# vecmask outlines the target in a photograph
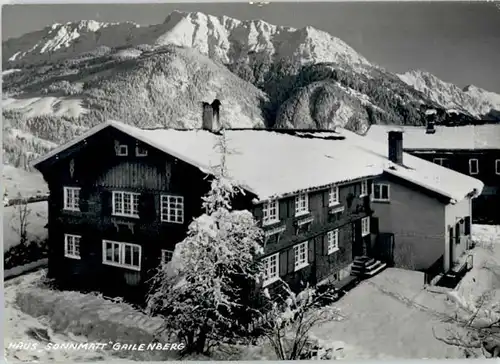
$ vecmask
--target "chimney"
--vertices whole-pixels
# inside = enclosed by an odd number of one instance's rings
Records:
[[[220,111],[220,107],[221,103],[217,98],[210,104],[206,102],[203,102],[202,129],[214,132],[217,132],[220,128],[220,116],[219,118]]]
[[[401,165],[403,164],[403,131],[389,131],[388,136],[388,143],[389,151],[388,156],[390,161],[396,164]]]
[[[220,118],[220,111],[221,103],[219,99],[214,99],[214,100],[211,105],[213,110],[213,113],[214,125],[218,131],[221,127]]]
[[[212,106],[208,103],[203,101],[202,127],[202,129],[207,130],[212,130],[213,126],[213,111]]]
[[[435,129],[436,111],[432,109],[433,110],[427,110],[426,115],[426,134],[433,134],[437,131]]]
[[[436,130],[434,126],[435,126],[435,122],[430,120],[427,123],[426,130],[426,134],[433,134],[437,131]]]

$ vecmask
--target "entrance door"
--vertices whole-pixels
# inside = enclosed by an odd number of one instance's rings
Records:
[[[351,224],[352,228],[352,257],[353,259],[358,256],[363,256],[363,239],[361,235],[361,221],[359,220]]]

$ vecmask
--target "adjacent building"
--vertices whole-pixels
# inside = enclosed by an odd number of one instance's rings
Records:
[[[404,153],[399,135],[385,143],[377,143],[344,130],[321,132],[282,130],[225,130],[230,155],[225,156],[229,175],[246,192],[236,197],[232,207],[251,211],[265,232],[264,248],[265,287],[273,288],[281,278],[298,290],[307,283],[314,285],[322,281],[340,281],[364,268],[366,274],[374,274],[395,258],[396,252],[416,254],[415,270],[432,264],[440,255],[445,256],[444,271],[466,247],[449,241],[449,226],[471,218],[470,202],[484,187],[480,181]],[[144,292],[145,282],[159,263],[170,259],[176,244],[182,240],[191,221],[202,213],[201,198],[209,189],[208,179],[221,157],[216,146],[221,135],[206,122],[199,130],[141,129],[114,120],[97,126],[34,162],[34,166],[42,173],[49,186],[49,275],[73,287],[85,287],[118,294]]]
[[[483,223],[500,223],[500,214],[497,206],[500,206],[500,124],[465,125],[461,126],[435,126],[431,122],[426,127],[398,126],[398,130],[404,132],[404,151],[445,167],[481,180],[485,185],[482,194],[473,202],[474,222]],[[382,142],[386,140],[388,131],[394,130],[394,126],[382,125],[372,125],[366,134],[368,138]]]

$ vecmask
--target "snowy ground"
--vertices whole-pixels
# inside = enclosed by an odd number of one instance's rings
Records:
[[[82,106],[82,99],[76,97],[62,96],[58,97],[50,96],[39,96],[41,97],[19,98],[7,98],[2,100],[2,107],[6,110],[14,110],[23,112],[28,117],[32,117],[44,115],[77,117],[88,111]]]
[[[453,306],[446,307],[446,302],[423,289],[424,277],[422,273],[397,269],[388,269],[371,279],[364,281],[335,304],[345,318],[339,322],[332,322],[314,329],[313,333],[322,340],[335,341],[341,340],[346,343],[344,357],[351,360],[362,359],[384,359],[461,358],[461,353],[434,338],[432,329],[441,330],[441,312],[450,312]]]
[[[45,201],[27,204],[29,209],[27,230],[28,234],[28,241],[42,241],[47,238],[48,230],[44,227],[47,223],[48,213],[48,204],[47,201]],[[19,213],[19,206],[10,206],[4,207],[3,214],[3,247],[5,252],[7,250],[12,246],[19,244],[20,238],[19,233],[18,233],[20,224]]]
[[[5,355],[7,362],[34,362],[38,361],[45,362],[59,362],[82,361],[89,362],[101,360],[108,362],[130,362],[125,360],[113,357],[102,351],[78,350],[45,350],[47,343],[60,344],[72,342],[88,342],[89,340],[82,336],[77,337],[77,335],[54,333],[50,326],[48,318],[44,317],[35,318],[24,313],[18,308],[15,302],[18,290],[23,290],[30,289],[31,285],[40,278],[41,272],[37,272],[17,278],[5,283],[4,292],[5,301],[4,314],[4,331],[5,335],[4,339]],[[32,349],[25,349],[17,350],[8,346],[23,343]]]
[[[389,268],[377,276],[363,282],[335,304],[344,318],[340,321],[333,321],[312,329],[312,333],[318,338],[333,344],[337,349],[334,356],[350,360],[367,359],[389,359],[464,358],[463,351],[436,339],[434,335],[445,337],[447,328],[459,332],[463,329],[453,319],[472,312],[478,299],[485,292],[491,292],[489,306],[499,302],[500,282],[498,268],[500,264],[500,226],[473,225],[473,233],[477,246],[469,253],[474,255],[474,267],[454,290],[449,289],[425,288],[423,273]],[[17,351],[8,348],[8,343],[16,341],[31,342],[35,341],[45,346],[43,337],[48,335],[50,342],[96,341],[109,339],[95,335],[103,332],[96,328],[94,315],[99,311],[120,312],[121,303],[111,308],[86,310],[77,308],[95,303],[95,298],[74,292],[61,299],[61,294],[51,294],[49,289],[33,287],[33,282],[40,278],[39,271],[7,282],[5,290],[6,303],[5,314],[6,318],[4,330],[8,335],[5,342],[7,359],[76,361],[81,360],[115,360],[114,356],[108,352],[45,351],[35,352],[27,350]],[[274,353],[265,345],[249,348],[238,348],[230,359],[251,360],[262,359],[275,360]],[[88,330],[93,336],[75,337],[76,328],[84,330],[89,325]],[[15,297],[19,291],[24,298],[23,311],[16,304]],[[61,319],[71,322],[70,318],[76,315],[78,323],[64,326]],[[227,353],[216,353],[212,360],[227,359]],[[52,303],[53,309],[49,303],[45,312],[40,311],[42,301]],[[38,328],[38,338],[27,333]],[[460,311],[458,303],[467,309]],[[27,310],[38,319],[28,315]],[[450,324],[443,321],[452,319]],[[58,327],[57,334],[53,330]]]
[[[30,172],[8,165],[3,165],[2,174],[4,193],[7,193],[7,197],[11,199],[17,198],[19,193],[24,197],[30,197],[40,195],[48,194],[48,187],[41,174],[37,172]]]
[[[500,301],[500,226],[480,225],[473,225],[473,240],[477,246],[470,252],[473,257],[473,269],[463,279],[452,293],[451,297],[456,300],[461,307],[468,311],[474,311],[478,306],[480,297],[483,301],[483,307],[486,309],[495,307]]]
[[[17,198],[19,193],[23,197],[31,197],[45,195],[48,193],[48,188],[41,174],[37,172],[30,172],[8,165],[4,165],[2,169],[3,192],[7,194],[7,198],[12,199]],[[29,240],[44,240],[47,236],[47,231],[44,227],[47,223],[48,214],[46,201],[27,204],[30,211],[28,216],[29,220],[27,228]],[[3,247],[5,251],[12,246],[19,244],[19,235],[18,231],[20,223],[19,218],[19,207],[15,206],[4,207],[3,214]]]
[[[489,300],[489,307],[500,301],[500,226],[473,225],[473,239],[478,245],[470,252],[474,257],[474,267],[454,290],[446,289],[425,289],[423,285],[424,279],[423,273],[394,269],[388,269],[371,279],[364,281],[335,304],[346,318],[339,322],[333,322],[314,328],[313,333],[320,339],[332,342],[341,340],[346,343],[342,355],[348,359],[379,359],[402,358],[412,359],[431,358],[463,358],[463,352],[436,339],[433,332],[440,337],[446,337],[446,328],[459,332],[463,329],[455,324],[444,323],[443,321],[455,318],[469,318],[477,305],[477,300],[486,292],[490,293]],[[459,310],[458,302],[467,310]]]
[[[146,318],[143,314],[123,303],[110,301],[91,294],[81,294],[77,292],[55,292],[39,284],[45,272],[39,271],[7,281],[5,287],[4,343],[7,361],[58,361],[65,362],[82,361],[127,362],[127,359],[144,361],[153,360],[164,360],[176,357],[166,352],[135,353],[112,350],[112,343],[104,350],[47,350],[47,342],[54,344],[118,342],[125,343],[132,341],[142,343],[148,341],[147,333],[161,320],[157,318]],[[191,356],[188,360],[275,360],[274,351],[266,344],[259,346],[246,347],[240,346],[225,347],[210,358],[203,356]],[[11,346],[23,342],[26,346],[17,350]],[[35,349],[29,348],[36,345]],[[142,332],[142,336],[137,334]]]

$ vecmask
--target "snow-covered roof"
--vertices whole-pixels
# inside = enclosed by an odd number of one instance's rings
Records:
[[[226,134],[229,153],[226,159],[228,175],[242,187],[255,194],[260,201],[365,177],[376,176],[386,172],[407,180],[452,199],[461,200],[475,190],[480,193],[483,187],[483,183],[478,180],[404,153],[404,162],[406,167],[397,166],[393,169],[387,158],[388,149],[386,143],[379,143],[342,129],[333,132],[303,133],[299,136],[280,132],[265,130],[227,130]],[[36,165],[84,139],[107,126],[111,126],[137,139],[198,168],[203,171],[209,173],[220,163],[220,155],[216,147],[218,136],[206,130],[142,129],[116,121],[109,121],[90,130],[71,142],[55,149],[32,164]]]
[[[348,136],[352,143],[359,145],[359,149],[363,149],[366,153],[375,155],[379,158],[379,162],[383,164],[383,169],[385,173],[396,176],[456,201],[460,201],[473,192],[476,196],[482,192],[484,185],[481,181],[477,179],[414,156],[408,153],[403,153],[403,166],[396,165],[390,162],[386,156],[388,153],[388,147],[387,142],[379,142],[342,129],[342,134]],[[403,134],[403,143],[406,136],[406,134]]]
[[[498,124],[470,125],[449,127],[443,126],[435,126],[435,133],[431,134],[426,134],[426,127],[408,126],[372,125],[367,132],[365,136],[384,143],[387,139],[387,132],[391,130],[400,130],[404,132],[403,145],[404,149],[418,149],[451,150],[500,149],[500,123]]]

